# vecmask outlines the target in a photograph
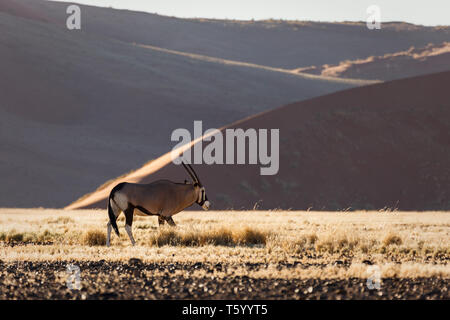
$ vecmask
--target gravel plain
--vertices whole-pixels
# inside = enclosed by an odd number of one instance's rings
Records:
[[[436,277],[411,279],[407,278],[382,278],[380,290],[367,288],[366,279],[352,278],[344,280],[336,279],[299,279],[255,278],[241,275],[222,277],[213,276],[216,271],[222,271],[234,266],[224,264],[192,263],[144,263],[137,259],[131,259],[127,262],[87,261],[81,262],[69,261],[0,263],[0,299],[162,299],[336,299],[340,300],[355,299],[450,299],[448,280]],[[80,286],[78,291],[76,280],[69,278],[66,267],[72,263],[76,264],[80,269]],[[250,271],[260,268],[265,268],[264,264],[246,264],[245,267]],[[190,277],[189,272],[204,271],[205,277],[194,276]],[[68,278],[72,286],[72,290],[67,287]],[[280,269],[292,266],[280,265]],[[181,270],[183,275],[178,274]]]

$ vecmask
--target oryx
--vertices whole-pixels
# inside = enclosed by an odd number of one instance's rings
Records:
[[[109,221],[107,224],[107,246],[110,246],[111,229],[113,228],[118,236],[119,232],[116,222],[119,215],[123,210],[126,221],[125,228],[133,246],[136,244],[132,234],[132,222],[135,209],[137,209],[136,213],[140,215],[157,215],[160,226],[167,222],[171,226],[175,226],[172,216],[195,203],[199,204],[204,210],[208,210],[210,206],[205,190],[193,168],[183,162],[182,164],[194,182],[189,184],[185,179],[185,183],[177,183],[167,180],[159,180],[149,184],[121,183],[115,186],[110,193],[108,200],[108,208]]]

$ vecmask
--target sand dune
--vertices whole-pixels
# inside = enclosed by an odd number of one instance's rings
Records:
[[[365,59],[353,60],[346,60],[337,65],[324,65],[317,67],[313,66],[294,70],[301,73],[309,73],[319,75],[332,77],[353,78],[369,79],[390,80],[449,70],[450,70],[450,42],[445,42],[439,45],[430,44],[422,48],[416,48],[412,47],[407,50],[380,56],[371,56]]]
[[[49,15],[44,12],[40,7],[34,8],[34,4],[18,0],[0,0],[0,12],[2,12],[30,19],[46,22],[55,22],[51,21]]]
[[[351,89],[288,105],[233,124],[228,128],[280,128],[280,172],[274,176],[259,176],[259,166],[239,165],[195,165],[196,169],[207,190],[215,209],[234,208],[253,208],[256,202],[259,208],[283,208],[327,210],[346,209],[377,209],[387,207],[409,210],[449,209],[450,157],[450,110],[448,106],[449,95],[450,71],[436,74],[394,81]],[[166,178],[183,181],[187,175],[182,168],[170,163],[170,155],[165,155],[125,177],[114,181],[100,190],[69,206],[70,209],[83,208],[104,208],[106,204],[105,198],[116,183],[125,181],[146,183],[160,178]]]
[[[130,11],[82,6],[82,31],[66,30],[67,4],[35,0],[0,0],[0,58],[2,75],[0,79],[0,175],[4,182],[0,187],[0,206],[39,207],[61,207],[93,189],[104,181],[136,168],[171,149],[170,134],[174,128],[191,128],[194,120],[203,120],[205,127],[219,127],[281,105],[310,98],[367,83],[292,73],[291,69],[305,65],[329,63],[400,50],[424,43],[441,41],[450,34],[448,28],[427,28],[400,23],[386,24],[381,33],[369,33],[363,24],[341,24],[267,21],[255,22],[180,19]]]
[[[0,175],[4,182],[0,188],[0,206],[33,207],[37,206],[60,207],[93,189],[105,180],[129,171],[171,149],[170,134],[174,128],[190,128],[194,120],[204,120],[205,126],[217,127],[285,103],[296,101],[355,86],[356,84],[345,81],[306,77],[269,70],[204,61],[137,46],[83,31],[69,31],[64,27],[0,12],[0,61],[2,61],[0,83]]]
[[[450,39],[450,27],[424,27],[400,22],[384,23],[381,30],[369,30],[365,22],[355,23],[330,23],[299,21],[237,21],[202,19],[183,19],[139,12],[87,6],[82,6],[82,29],[86,32],[104,36],[126,42],[133,42],[186,52],[280,68],[292,69],[314,65],[337,64],[345,60],[362,59],[373,55],[377,56],[409,49],[411,46],[422,47],[430,43],[441,43]],[[38,0],[20,0],[21,4],[61,26],[65,26],[67,3],[49,2]]]

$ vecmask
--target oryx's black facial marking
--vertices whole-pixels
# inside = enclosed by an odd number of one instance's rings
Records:
[[[200,206],[204,206],[202,205],[207,201],[206,192],[204,188],[201,188],[200,191],[199,197],[197,201],[197,202]]]

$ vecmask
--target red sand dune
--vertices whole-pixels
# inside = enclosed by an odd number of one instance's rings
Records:
[[[450,27],[425,27],[401,23],[384,24],[382,30],[374,32],[367,29],[364,23],[332,23],[265,21],[252,22],[192,19],[181,19],[131,11],[82,6],[82,31],[69,31],[66,27],[66,9],[69,4],[37,0],[0,0],[0,61],[6,62],[1,65],[0,90],[0,176],[3,182],[0,186],[0,207],[60,207],[93,189],[103,181],[137,167],[169,150],[171,130],[182,127],[189,128],[194,120],[202,119],[206,127],[222,126],[283,104],[315,97],[366,83],[299,74],[271,69],[266,66],[289,68],[330,63],[405,50],[410,47],[445,41],[450,37]],[[262,65],[261,68],[199,59],[135,45],[132,43],[147,45]]]
[[[22,1],[14,0],[0,0],[0,12],[2,12],[17,16],[24,18],[36,20],[44,22],[50,22],[50,19],[40,10],[35,9],[27,3]]]
[[[364,22],[351,22],[337,23],[302,21],[285,21],[275,20],[253,21],[198,19],[184,19],[140,12],[80,5],[82,14],[82,31],[130,43],[148,44],[169,49],[200,54],[220,58],[247,62],[274,67],[291,69],[313,65],[318,66],[325,64],[337,64],[342,61],[358,59],[406,50],[412,46],[421,47],[430,43],[440,43],[450,39],[450,28],[446,26],[442,27],[427,27],[401,22],[383,23],[381,30],[369,30]],[[20,0],[22,6],[39,13],[65,29],[66,9],[69,3],[37,0]],[[17,2],[13,0],[0,0],[4,2]]]
[[[450,71],[436,74],[382,83],[343,91],[285,106],[234,124],[229,128],[280,128],[280,169],[277,176],[260,176],[258,165],[198,165],[194,166],[207,189],[208,196],[216,209],[235,208],[253,208],[256,202],[260,208],[329,209],[362,208],[375,209],[387,206],[407,210],[450,209],[450,93],[448,85],[450,81]],[[162,178],[183,181],[187,176],[183,169],[170,163],[170,158],[166,155],[130,175],[115,181],[102,190],[92,194],[69,208],[103,208],[107,205],[105,199],[111,188],[120,181],[147,182]]]
[[[450,42],[445,42],[438,45],[430,44],[422,48],[418,48],[412,47],[407,50],[379,56],[371,56],[365,59],[351,60],[344,61],[337,65],[330,65],[326,64],[319,67],[314,66],[296,69],[297,72],[308,73],[331,77],[368,79],[391,80],[450,70]]]
[[[202,119],[207,126],[221,126],[265,110],[287,103],[314,97],[363,84],[340,79],[328,79],[318,76],[312,77],[277,71],[200,60],[125,43],[86,31],[69,31],[62,25],[21,18],[0,11],[0,61],[4,62],[0,67],[0,176],[3,182],[0,186],[0,207],[61,207],[93,189],[105,180],[140,166],[148,160],[170,150],[170,133],[176,128],[190,127],[194,120]]]

